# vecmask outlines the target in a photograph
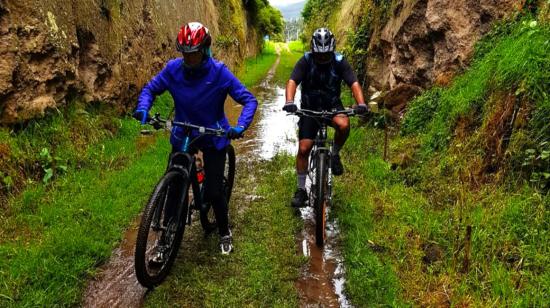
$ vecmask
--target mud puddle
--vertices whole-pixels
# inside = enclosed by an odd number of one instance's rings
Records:
[[[352,307],[344,293],[344,284],[345,282],[343,260],[338,245],[339,230],[336,222],[328,220],[327,225],[325,244],[323,248],[319,248],[315,242],[315,220],[313,208],[309,207],[300,209],[299,213],[304,221],[304,228],[297,237],[297,252],[309,258],[308,264],[303,268],[301,278],[296,282],[296,286],[300,293],[300,302],[303,307]]]
[[[134,270],[134,257],[135,241],[139,226],[140,219],[137,219],[132,226],[127,230],[119,247],[113,251],[110,261],[101,269],[100,273],[91,281],[85,294],[83,305],[86,307],[99,307],[103,308],[114,307],[138,307],[142,305],[147,289],[141,286],[137,280]]]

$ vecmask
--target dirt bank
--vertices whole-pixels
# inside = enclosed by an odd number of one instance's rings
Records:
[[[214,49],[218,57],[231,65],[238,63],[246,56],[257,52],[257,33],[250,25],[247,13],[240,4],[233,1],[215,0],[200,1],[176,0],[153,2],[147,0],[129,1],[65,1],[57,0],[35,1],[2,1],[0,3],[0,124],[11,124],[28,120],[42,115],[46,109],[60,108],[76,97],[82,97],[87,102],[108,102],[121,111],[132,104],[142,86],[152,75],[160,70],[167,59],[176,55],[174,51],[174,41],[180,25],[185,22],[200,20],[210,28],[214,37]],[[231,30],[236,44],[216,46],[216,38]],[[229,21],[219,17],[227,15],[230,10],[232,17]]]

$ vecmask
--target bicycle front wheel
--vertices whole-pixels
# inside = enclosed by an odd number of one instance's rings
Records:
[[[316,242],[317,246],[322,247],[324,243],[326,236],[326,212],[327,200],[326,196],[328,175],[327,154],[322,152],[317,155],[317,164],[315,172],[315,181],[314,202],[315,220],[316,238]]]
[[[177,171],[170,171],[164,175],[157,185],[144,211],[136,240],[135,259],[135,269],[138,282],[148,288],[153,288],[161,283],[167,276],[174,262],[181,243],[185,227],[185,220],[188,210],[189,196],[188,198],[189,179]]]

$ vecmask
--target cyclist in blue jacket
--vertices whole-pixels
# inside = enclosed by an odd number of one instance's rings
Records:
[[[182,53],[183,57],[171,60],[167,63],[166,67],[143,88],[138,100],[138,104],[133,116],[144,124],[149,116],[149,111],[156,96],[168,90],[174,100],[175,106],[175,121],[186,122],[211,128],[222,128],[227,131],[227,137],[203,136],[193,145],[202,151],[205,164],[205,200],[213,205],[220,237],[220,247],[222,254],[229,254],[233,249],[231,232],[228,223],[228,205],[222,190],[223,173],[225,165],[226,147],[230,144],[230,140],[242,137],[243,133],[251,124],[258,105],[257,100],[223,63],[219,62],[212,57],[210,48],[212,39],[207,28],[197,21],[185,25],[181,28],[176,41],[177,50]],[[237,102],[244,106],[236,125],[231,126],[224,112],[224,104],[228,94]],[[173,127],[171,137],[171,141],[173,152],[179,150],[182,145],[182,129],[178,127]]]

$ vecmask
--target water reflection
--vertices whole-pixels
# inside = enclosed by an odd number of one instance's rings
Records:
[[[344,292],[345,277],[345,273],[342,256],[338,246],[339,229],[336,220],[327,220],[327,230],[324,248],[320,249],[315,242],[315,217],[313,208],[309,207],[300,209],[299,213],[304,222],[304,228],[298,236],[299,247],[298,251],[309,258],[309,262],[303,270],[300,279],[296,282],[296,286],[300,294],[301,305],[307,307],[352,307]],[[326,210],[330,211],[330,207]]]
[[[282,109],[285,102],[285,90],[279,86],[271,87],[256,87],[252,91],[260,103],[258,110],[253,123],[250,128],[246,131],[244,139],[235,142],[238,153],[254,154],[255,158],[259,158],[267,160],[273,158],[277,153],[282,152],[293,154],[297,152],[297,125],[298,119],[294,116],[288,116]],[[226,105],[226,113],[232,124],[235,124],[243,107],[231,100]],[[300,95],[298,90],[297,97]]]

